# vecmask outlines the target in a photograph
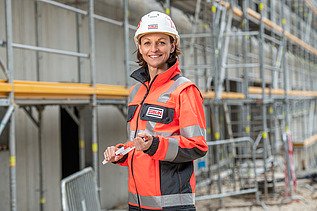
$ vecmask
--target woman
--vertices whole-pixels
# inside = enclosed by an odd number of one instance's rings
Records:
[[[135,42],[138,48],[137,57],[140,68],[132,73],[131,77],[139,82],[131,88],[129,97],[128,110],[128,120],[129,146],[134,145],[135,149],[124,155],[119,155],[115,153],[122,145],[108,147],[104,153],[105,160],[114,163],[128,167],[129,178],[128,182],[129,196],[129,210],[195,210],[194,199],[195,181],[193,161],[205,155],[208,149],[205,138],[205,120],[203,108],[203,100],[201,94],[196,86],[186,78],[182,76],[179,68],[178,55],[180,54],[178,33],[174,24],[170,17],[163,13],[154,11],[142,17],[134,37]]]

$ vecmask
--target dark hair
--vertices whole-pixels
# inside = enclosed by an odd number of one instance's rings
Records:
[[[177,60],[179,54],[180,56],[181,52],[180,48],[176,45],[175,44],[175,49],[170,55],[170,56],[166,62],[167,63],[169,67],[173,65],[174,65]],[[138,66],[146,67],[147,65],[147,64],[143,58],[141,52],[140,54],[139,49],[137,49],[137,60],[139,61],[135,61],[140,65]],[[174,43],[175,41],[175,40],[171,35],[170,38],[171,43]]]

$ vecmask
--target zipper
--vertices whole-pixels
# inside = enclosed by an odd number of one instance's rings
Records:
[[[136,128],[135,132],[136,131],[134,135],[134,138],[136,138],[137,133],[138,129],[138,125],[141,109],[143,104],[150,91],[151,87],[157,76],[157,74],[153,79],[151,83],[149,84],[149,88],[145,83],[141,83],[146,87],[147,91],[142,100],[140,104],[140,109],[137,116],[138,116],[136,124]]]
[[[146,87],[147,91],[142,100],[140,104],[140,108],[137,117],[136,127],[134,137],[135,139],[137,134],[138,128],[138,124],[140,116],[142,106],[144,102],[150,91],[150,89],[153,83],[157,76],[157,74],[153,79],[151,83],[149,84],[149,88],[145,83],[141,83]],[[134,182],[137,195],[138,205],[141,210],[142,211],[142,209],[140,203],[140,198],[138,192],[136,183],[134,175],[133,167],[133,163],[134,159],[135,149],[134,149],[132,154],[131,161],[131,171],[133,179]]]

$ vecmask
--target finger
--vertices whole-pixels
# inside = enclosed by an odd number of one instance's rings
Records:
[[[138,150],[142,150],[144,147],[144,143],[145,143],[143,138],[139,138],[141,137],[137,138],[138,148]]]
[[[106,160],[108,160],[108,161],[112,159],[115,155],[115,150],[113,146],[109,147],[108,147],[106,151]]]
[[[139,137],[143,140],[146,140],[148,136],[148,134],[146,133],[142,133],[144,132],[140,133],[136,136]]]
[[[106,161],[108,157],[108,155],[109,151],[108,153],[109,147],[107,147],[107,148],[104,152],[104,157]]]
[[[116,152],[115,147],[111,147],[109,151],[111,156],[111,157],[115,156],[115,150]]]
[[[153,139],[152,135],[151,135],[147,133],[142,133],[144,132],[140,133],[139,132],[138,136],[141,137],[143,142],[147,142],[148,140],[152,140]]]
[[[123,156],[122,155],[118,155],[114,157],[114,161],[116,161],[120,160]]]
[[[111,147],[108,147],[107,150],[107,157],[110,158],[112,154],[112,150]]]

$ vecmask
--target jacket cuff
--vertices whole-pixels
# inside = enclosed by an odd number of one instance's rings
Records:
[[[111,163],[116,164],[126,162],[124,161],[128,158],[128,154],[125,155],[120,159],[117,161]]]
[[[115,164],[121,163],[125,162],[126,158],[127,160],[128,154],[125,155],[120,159],[117,161],[111,163]],[[124,147],[124,144],[120,143],[115,146],[116,148],[116,150],[122,147]]]
[[[153,156],[156,152],[158,148],[159,142],[159,137],[153,137],[153,140],[151,146],[150,145],[149,149],[142,151],[145,153],[151,156]]]

